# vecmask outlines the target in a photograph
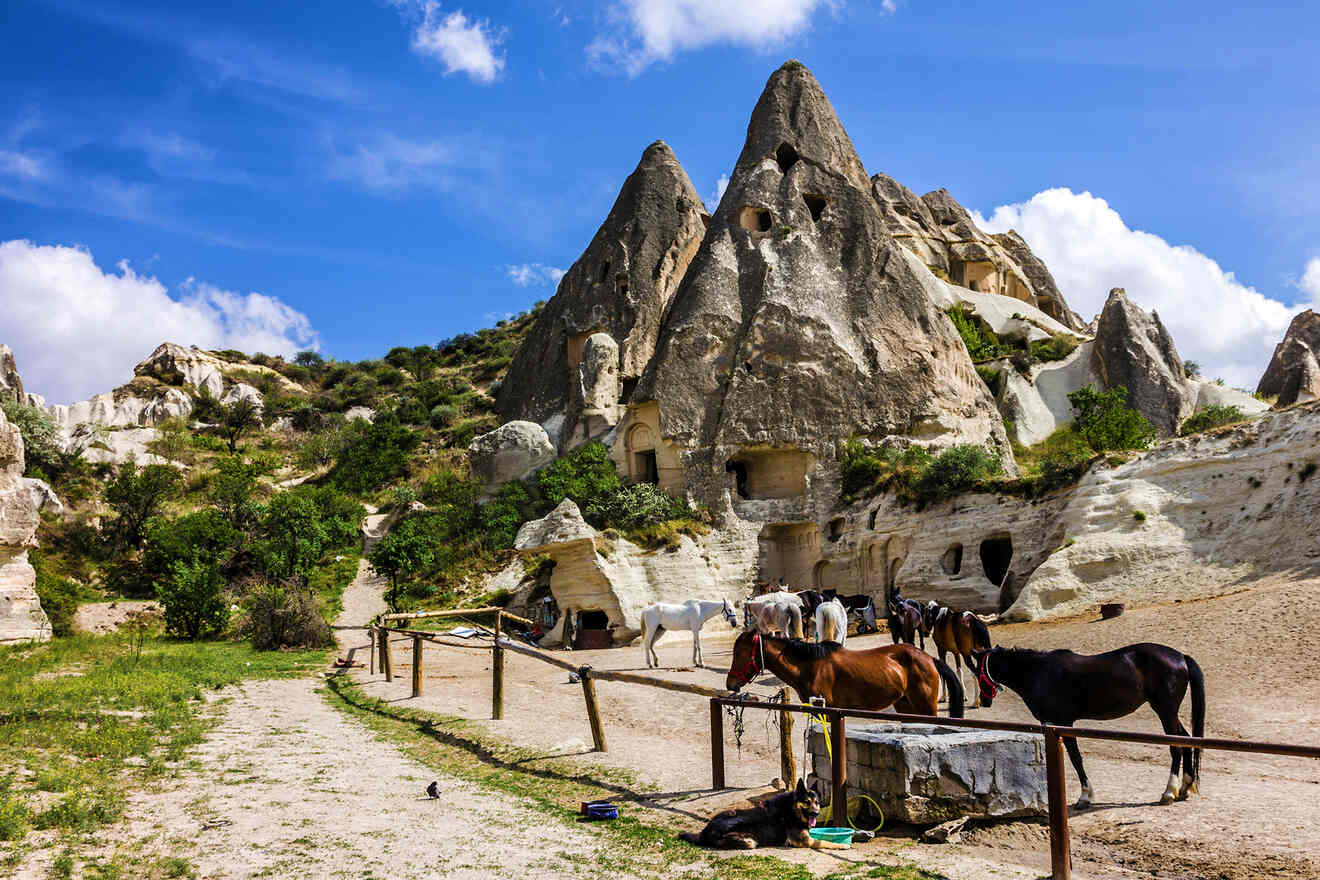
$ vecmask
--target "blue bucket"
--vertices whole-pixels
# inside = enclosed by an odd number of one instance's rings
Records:
[[[618,818],[618,810],[616,805],[610,802],[592,802],[586,804],[584,813],[588,820],[612,820]]]

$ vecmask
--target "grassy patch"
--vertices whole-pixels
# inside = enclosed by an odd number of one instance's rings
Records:
[[[470,721],[403,707],[367,696],[348,676],[334,676],[326,684],[329,701],[417,760],[440,772],[507,794],[565,826],[578,827],[577,807],[582,800],[609,799],[621,803],[640,801],[642,787],[632,775],[615,768],[575,765],[495,741]],[[612,874],[626,873],[646,877],[669,877],[682,865],[686,877],[711,878],[810,880],[809,870],[767,855],[729,857],[711,853],[676,839],[676,831],[691,828],[692,822],[651,813],[624,809],[619,820],[592,826],[610,844],[595,866]],[[859,865],[856,870],[839,874],[838,878],[874,877],[895,880],[939,880],[938,876],[907,867]]]
[[[356,577],[360,556],[357,552],[343,554],[340,558],[314,569],[308,577],[308,587],[319,600],[324,616],[328,622],[333,622],[343,610],[343,593]]]
[[[32,828],[84,833],[119,819],[131,783],[163,773],[168,763],[182,759],[186,748],[200,741],[210,723],[202,712],[204,692],[246,679],[300,674],[325,662],[325,651],[258,653],[246,644],[232,642],[184,643],[149,637],[136,648],[129,634],[105,636],[78,635],[37,646],[14,646],[0,649],[0,766],[7,770],[0,780],[0,839],[19,840]]]

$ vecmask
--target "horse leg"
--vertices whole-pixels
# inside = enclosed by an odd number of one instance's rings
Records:
[[[1195,780],[1192,776],[1193,760],[1191,749],[1170,746],[1171,769],[1167,787],[1160,800],[1160,805],[1168,805],[1197,793]],[[1185,736],[1190,735],[1177,716],[1176,704],[1172,709],[1165,707],[1158,712],[1165,733],[1169,735]],[[1180,778],[1180,763],[1183,771]]]
[[[937,688],[941,693],[937,701],[938,702],[948,702],[948,694],[945,688]],[[943,647],[939,646],[937,641],[937,647],[939,654],[939,658],[941,662],[945,662],[945,658],[948,654]]]
[[[974,701],[971,708],[981,708],[981,691],[979,681],[977,678],[976,667],[973,659],[970,654],[965,654],[961,657],[965,662],[969,673],[972,679],[972,690],[974,693]],[[961,672],[959,676],[961,684]]]
[[[1078,776],[1081,787],[1081,793],[1075,807],[1079,809],[1084,809],[1090,806],[1094,798],[1094,793],[1084,769],[1081,754],[1075,738],[1071,737],[1064,737],[1064,743],[1071,761]]]
[[[699,623],[693,630],[693,665],[699,669],[702,665],[702,658],[700,640],[700,633],[701,627]]]

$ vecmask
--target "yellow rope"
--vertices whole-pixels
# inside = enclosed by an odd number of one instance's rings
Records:
[[[843,819],[853,830],[858,830],[851,817],[850,813],[855,812],[852,805],[858,802],[865,801],[870,803],[879,817],[879,823],[869,831],[873,834],[879,831],[884,825],[884,812],[870,796],[862,794],[847,798]],[[808,715],[809,720],[814,720],[819,724],[824,739],[828,757],[832,767],[834,758],[829,728],[823,715]],[[832,785],[830,799],[825,807],[829,812],[831,822],[837,822],[839,818],[834,815],[833,800],[833,790]],[[810,724],[808,724],[808,734],[810,730]],[[844,746],[846,756],[846,742]]]

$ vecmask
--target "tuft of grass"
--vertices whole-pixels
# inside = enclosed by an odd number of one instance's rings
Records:
[[[1147,515],[1144,511],[1137,509],[1139,510],[1134,510],[1132,515],[1134,520],[1137,522],[1143,522],[1147,520]]]
[[[1179,429],[1179,435],[1185,436],[1228,424],[1244,421],[1246,417],[1242,410],[1236,406],[1212,405],[1200,409],[1182,423]]]

